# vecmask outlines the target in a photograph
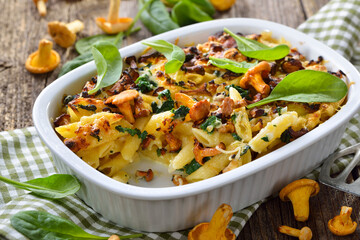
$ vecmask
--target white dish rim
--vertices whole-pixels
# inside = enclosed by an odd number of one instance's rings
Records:
[[[41,138],[52,151],[59,154],[68,167],[72,169],[77,174],[100,187],[109,191],[125,197],[144,200],[162,200],[183,198],[192,195],[201,193],[218,188],[246,177],[271,166],[279,162],[309,146],[319,139],[329,134],[327,127],[336,128],[345,123],[358,111],[360,104],[360,98],[357,100],[353,97],[340,111],[324,123],[322,128],[316,128],[300,138],[258,159],[227,173],[198,182],[186,185],[174,187],[152,188],[139,187],[122,183],[112,179],[93,168],[79,158],[69,149],[62,142],[55,132],[47,114],[47,110],[53,95],[61,88],[70,84],[74,79],[96,70],[94,62],[90,62],[68,73],[54,81],[41,92],[36,101],[33,108],[33,120],[36,128]],[[226,26],[230,29],[235,25],[234,22],[245,22],[250,26],[264,26],[264,30],[269,29],[272,31],[275,29],[280,29],[286,33],[282,35],[296,34],[301,39],[305,39],[319,49],[332,57],[342,64],[335,64],[345,66],[348,72],[360,79],[360,76],[355,67],[351,65],[348,61],[336,52],[322,43],[292,28],[276,23],[264,20],[248,18],[229,18],[200,23],[177,29],[149,38],[146,40],[163,39],[174,39],[180,32],[184,31],[197,32],[195,31],[206,27],[211,28],[222,26]],[[130,52],[137,47],[136,53],[146,48],[139,42],[120,49],[122,56],[129,56],[129,54],[123,54],[123,52]],[[356,89],[360,91],[358,86],[350,85],[349,93],[355,94]],[[349,103],[357,105],[357,107],[351,107]],[[209,35],[215,33],[209,31]]]

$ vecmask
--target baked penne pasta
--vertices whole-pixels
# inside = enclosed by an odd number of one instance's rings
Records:
[[[55,129],[66,146],[92,167],[118,181],[126,183],[136,177],[127,170],[147,157],[156,163],[165,165],[169,173],[182,181],[173,181],[176,185],[200,181],[238,168],[300,137],[315,128],[335,114],[345,102],[345,97],[337,102],[327,102],[305,103],[282,101],[277,101],[250,109],[246,107],[267,97],[284,77],[290,73],[304,69],[311,69],[317,71],[328,71],[322,58],[309,61],[293,47],[285,58],[274,61],[262,61],[246,57],[237,47],[236,42],[229,34],[222,32],[209,37],[207,42],[183,48],[185,60],[180,69],[172,73],[166,73],[165,66],[169,61],[159,52],[150,51],[138,57],[128,56],[124,61],[125,68],[119,80],[89,96],[88,90],[94,88],[97,83],[97,77],[90,79],[77,94],[65,97],[61,115],[54,121]],[[273,39],[269,33],[245,35],[245,37],[272,47],[282,44],[290,44],[283,39],[279,40]],[[342,72],[332,73],[340,78],[347,78]],[[222,60],[223,65],[213,62],[213,58]],[[154,172],[154,179],[160,173]],[[138,169],[144,171],[148,169]]]

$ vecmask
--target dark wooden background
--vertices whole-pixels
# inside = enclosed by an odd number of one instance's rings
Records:
[[[94,21],[95,16],[107,16],[108,0],[51,0],[47,3],[48,13],[46,17],[41,18],[31,0],[0,0],[0,121],[0,131],[3,131],[32,126],[31,112],[33,104],[36,98],[43,89],[57,78],[60,67],[50,73],[39,75],[34,75],[27,72],[24,66],[25,60],[30,53],[36,50],[40,39],[44,38],[51,39],[47,32],[47,22],[56,20],[68,22],[77,19],[83,20],[86,29],[77,37],[83,37],[101,33]],[[327,227],[327,221],[340,213],[340,208],[344,205],[353,207],[352,219],[360,223],[360,200],[356,197],[321,185],[320,193],[310,200],[310,218],[305,224],[294,221],[291,204],[282,202],[276,197],[261,206],[251,218],[239,236],[239,239],[295,239],[278,233],[277,228],[281,225],[287,225],[298,228],[309,226],[313,232],[313,239],[360,239],[360,228],[352,236],[342,237],[337,237],[331,234]],[[228,12],[216,14],[215,18],[242,17],[260,18],[284,24],[295,28],[319,10],[329,0],[237,0],[236,5]],[[134,17],[137,11],[137,0],[122,0],[120,15]],[[76,56],[76,52],[73,47],[66,49],[54,45],[55,50],[59,52],[62,64]],[[152,35],[143,26],[141,31],[125,40],[124,45],[127,45]],[[141,26],[140,22],[136,24]]]

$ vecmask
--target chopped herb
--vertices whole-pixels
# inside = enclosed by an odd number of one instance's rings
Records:
[[[98,108],[94,105],[84,105],[78,104],[80,105],[76,105],[80,108],[86,110],[95,112],[97,109]]]
[[[217,70],[215,70],[213,74],[217,77],[220,77],[221,76],[221,72]]]
[[[148,64],[142,67],[138,68],[139,71],[142,71],[146,68],[150,68],[152,65],[152,63],[148,63]]]
[[[216,117],[217,116],[212,115],[203,123],[200,126],[201,129],[210,134],[213,133],[214,129],[220,125],[221,125],[221,120]]]
[[[291,139],[291,135],[289,129],[285,130],[282,134],[281,133],[280,140],[285,143],[289,143]]]
[[[269,142],[268,136],[266,136],[260,139],[264,140],[262,141]]]
[[[276,107],[275,111],[279,114],[279,117],[282,113],[282,107]]]
[[[158,98],[161,99],[170,100],[171,98],[171,94],[169,90],[170,89],[166,89],[164,90],[160,92],[159,91]]]
[[[240,155],[241,156],[245,155],[250,148],[250,146],[248,145],[246,145]]]
[[[262,116],[267,116],[268,114],[269,113],[263,112]]]
[[[194,158],[191,162],[184,166],[184,168],[180,170],[184,170],[189,176],[191,174],[201,167],[203,165],[200,165]],[[204,163],[209,160],[210,160],[210,157],[205,157],[204,159],[203,157],[203,161]]]
[[[273,126],[276,127],[278,126],[274,124]]]
[[[171,99],[172,100],[168,100],[164,102],[161,106],[162,107],[158,107],[157,103],[156,102],[152,102],[151,105],[153,113],[159,113],[171,110],[174,108],[174,104],[175,104],[173,100]]]
[[[120,132],[126,132],[130,134],[132,136],[133,136],[137,135],[142,141],[147,137],[148,133],[146,131],[142,132],[138,129],[137,128],[133,129],[129,128],[125,128],[119,125],[115,127],[116,130]]]
[[[101,140],[99,136],[100,135],[98,135],[94,133],[90,133],[90,137],[91,136],[97,139],[99,143],[100,139]]]
[[[236,122],[237,114],[233,114],[232,116],[231,114],[231,121],[235,123]]]
[[[137,86],[138,89],[143,93],[147,93],[153,90],[157,87],[157,83],[151,80],[148,74],[141,74],[143,75],[139,76],[135,82]]]
[[[68,95],[64,98],[63,103],[65,105],[66,105],[70,102],[75,98],[75,94],[74,96],[72,95]]]
[[[239,136],[234,132],[233,134],[232,132],[232,137],[236,140],[241,141],[242,140],[240,136]]]
[[[157,156],[160,157],[162,155],[161,150],[159,147],[156,152],[157,152]]]
[[[240,87],[233,84],[229,85],[228,85],[224,88],[229,91],[230,87],[232,87],[236,89],[240,94],[242,98],[250,99],[249,94],[249,90],[246,90]]]
[[[113,152],[113,150],[110,150],[111,155]]]
[[[189,112],[190,109],[187,107],[183,105],[181,105],[178,109],[174,110],[171,111],[175,114],[174,115],[173,118],[175,119],[179,119],[184,120],[186,116]]]

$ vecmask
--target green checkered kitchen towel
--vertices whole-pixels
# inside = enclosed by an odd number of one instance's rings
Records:
[[[46,212],[69,219],[91,234],[102,236],[108,236],[112,234],[123,235],[137,233],[133,230],[116,225],[105,219],[83,203],[79,198],[72,196],[57,200],[46,200],[30,195],[25,191],[0,182],[0,235],[8,239],[24,239],[26,238],[10,226],[10,217],[19,211],[28,210],[37,210]],[[325,6],[315,15],[299,27],[300,30],[322,41],[356,64],[360,64],[360,52],[358,48],[360,29],[360,0],[353,1],[333,0]],[[34,127],[10,131],[0,133],[0,175],[19,181],[26,181],[34,178],[47,176],[56,173],[49,151],[39,138]],[[341,149],[360,142],[360,118],[358,114],[351,120],[340,145]],[[230,224],[231,228],[237,236],[247,221],[263,201],[261,201],[235,213]],[[187,231],[167,233],[145,233],[141,239],[187,239]],[[333,166],[333,171],[341,171],[348,163],[349,159],[343,159]],[[318,168],[306,177],[311,178],[316,178],[319,172]]]

